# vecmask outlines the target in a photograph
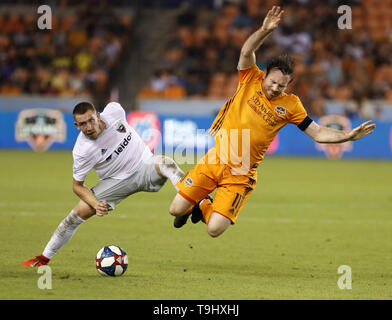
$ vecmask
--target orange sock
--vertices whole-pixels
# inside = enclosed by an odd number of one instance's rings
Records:
[[[213,206],[212,202],[208,199],[205,199],[199,206],[202,212],[205,223],[208,224],[208,222],[213,211]]]

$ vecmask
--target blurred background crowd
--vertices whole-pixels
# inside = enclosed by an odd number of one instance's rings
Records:
[[[242,44],[252,32],[261,26],[264,16],[273,5],[280,4],[284,9],[284,19],[280,26],[257,52],[257,64],[261,69],[265,68],[266,61],[273,56],[285,52],[293,56],[296,62],[295,79],[288,90],[299,96],[310,113],[321,116],[324,112],[323,107],[325,99],[349,101],[352,105],[347,104],[347,112],[359,113],[364,117],[368,117],[370,111],[366,104],[369,99],[381,99],[392,100],[392,0],[343,1],[352,8],[352,29],[341,30],[336,26],[340,15],[336,12],[340,1],[314,1],[310,0],[280,1],[244,0],[246,1],[225,1],[217,10],[210,10],[206,5],[197,9],[185,6],[177,21],[177,31],[169,43],[150,85],[141,94],[145,96],[197,96],[219,98],[228,98],[233,94],[238,83],[236,68]]]
[[[120,68],[126,53],[135,49],[132,43],[132,30],[136,23],[132,15],[122,13],[121,6],[133,5],[151,7],[157,4],[160,10],[176,10],[177,14],[169,37],[165,41],[163,49],[155,63],[150,66],[151,76],[141,86],[138,97],[171,99],[194,98],[228,99],[235,91],[238,81],[236,68],[242,44],[252,32],[261,26],[264,16],[273,5],[280,5],[285,9],[284,21],[257,52],[257,65],[263,70],[268,59],[283,52],[291,54],[296,62],[295,77],[288,91],[299,96],[310,114],[321,115],[325,113],[324,106],[327,100],[345,101],[346,115],[357,115],[365,118],[378,116],[368,103],[371,99],[392,101],[392,0],[335,1],[297,0],[257,0],[147,1],[87,1],[72,13],[65,9],[64,14],[53,13],[52,30],[48,32],[37,32],[36,15],[0,12],[0,94],[7,95],[19,94],[68,95],[109,95],[112,77]],[[336,9],[342,4],[350,5],[352,12],[352,29],[338,29],[337,22],[340,16]],[[58,8],[72,7],[77,1],[55,1]]]
[[[110,89],[109,79],[120,63],[122,54],[129,49],[129,36],[132,26],[132,16],[117,14],[105,5],[92,8],[86,5],[78,6],[78,10],[68,10],[69,3],[63,1],[52,11],[51,30],[38,30],[37,25],[38,14],[19,10],[0,12],[0,94],[9,95],[29,94],[40,95],[74,96],[85,95],[106,95]]]

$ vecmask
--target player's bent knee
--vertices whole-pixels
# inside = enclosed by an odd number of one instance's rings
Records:
[[[73,209],[74,212],[81,218],[85,220],[86,220],[95,214],[95,210],[86,203],[84,201],[80,200],[80,201]]]
[[[169,209],[169,213],[174,216],[181,216],[185,214],[192,206],[192,203],[187,200],[181,196],[182,195],[177,194],[174,199],[170,205]]]
[[[215,238],[221,235],[225,230],[222,230],[218,228],[211,228],[207,227],[207,233],[213,238]]]
[[[231,225],[231,220],[215,212],[213,212],[208,223],[207,228],[207,232],[210,236],[214,238],[219,236],[225,232],[227,228]]]
[[[180,216],[184,214],[185,214],[186,211],[182,205],[178,203],[179,202],[175,200],[174,199],[169,208],[169,213],[174,216]]]
[[[207,233],[213,238],[219,237],[221,235],[226,231],[227,227],[222,226],[218,226],[212,227],[207,226]]]
[[[173,201],[170,206],[169,209],[169,213],[174,216],[177,216],[181,214],[181,212],[174,202],[175,201]]]

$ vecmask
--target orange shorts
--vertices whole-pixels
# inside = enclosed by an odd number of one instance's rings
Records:
[[[256,184],[257,174],[255,170],[253,175],[232,175],[232,168],[225,164],[207,164],[203,157],[197,165],[186,174],[176,185],[179,189],[178,193],[192,203],[196,203],[203,199],[217,188],[213,203],[213,212],[216,212],[226,217],[235,223],[236,219],[254,188]]]

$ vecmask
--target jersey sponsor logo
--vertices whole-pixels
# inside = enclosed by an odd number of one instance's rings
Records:
[[[37,108],[39,109],[28,109],[20,112],[15,126],[15,140],[19,142],[27,142],[34,151],[45,151],[55,142],[63,143],[66,138],[66,125],[62,114],[59,110],[43,109]]]
[[[286,115],[286,108],[285,108],[282,106],[276,106],[274,110],[279,116],[283,116]]]
[[[257,96],[252,96],[247,102],[248,105],[270,126],[274,128],[278,121],[279,123],[279,119],[275,117],[272,111],[265,107],[265,105],[261,102],[260,101]]]
[[[132,133],[129,133],[120,144],[114,151],[118,156],[128,145],[132,138]]]

